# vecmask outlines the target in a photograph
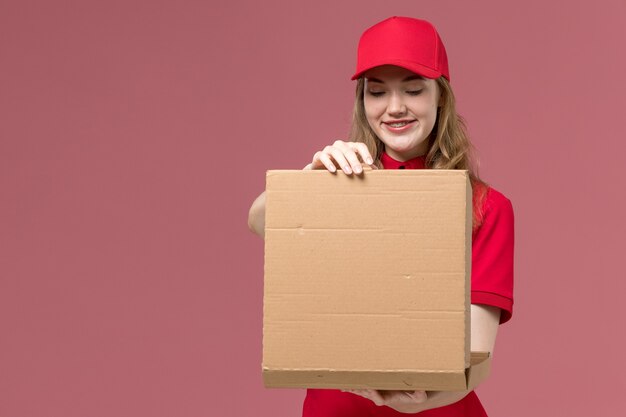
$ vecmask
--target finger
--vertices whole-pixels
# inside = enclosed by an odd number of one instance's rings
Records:
[[[366,394],[360,390],[346,390],[343,392],[347,392],[361,397],[369,400],[370,399],[367,394]]]
[[[339,149],[343,152],[344,156],[347,160],[351,166],[352,171],[358,174],[362,173],[362,164],[357,155],[356,150],[353,146],[353,143],[348,144],[343,144],[334,146]]]
[[[370,396],[369,398],[378,406],[386,405],[385,404],[385,399],[379,391],[375,390],[366,390],[368,391]]]
[[[328,146],[324,149],[324,153],[329,154],[332,156],[338,166],[342,168],[345,173],[349,175],[353,172],[351,167],[343,153],[340,149],[333,146]]]
[[[322,166],[326,168],[328,171],[332,172],[336,172],[336,167],[335,165],[329,157],[323,152],[319,152],[319,151],[314,155],[313,162],[313,166],[315,170],[315,167],[321,168]],[[319,162],[316,166],[315,162],[317,161]]]
[[[406,392],[406,394],[416,402],[421,403],[427,400],[427,395],[425,391],[414,391],[410,392]]]
[[[353,390],[353,393],[367,399],[370,399],[371,401],[371,394],[370,390],[364,389],[356,389],[358,390]]]
[[[373,159],[369,150],[366,144],[361,142],[351,142],[352,145],[358,153],[363,161],[369,165],[373,165]]]

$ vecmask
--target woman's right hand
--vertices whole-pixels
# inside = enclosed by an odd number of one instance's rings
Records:
[[[303,169],[326,169],[331,172],[336,172],[337,168],[341,168],[345,174],[349,175],[353,173],[359,174],[363,172],[361,160],[376,170],[373,159],[367,147],[364,143],[356,142],[345,142],[337,139],[333,144],[314,154],[312,162]]]

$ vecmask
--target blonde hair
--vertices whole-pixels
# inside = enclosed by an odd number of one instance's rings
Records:
[[[425,166],[429,169],[457,169],[468,170],[473,192],[473,228],[476,229],[482,223],[483,213],[482,207],[489,186],[478,176],[476,160],[474,156],[475,149],[470,140],[467,131],[465,119],[456,112],[455,98],[449,82],[443,77],[438,77],[436,81],[441,94],[441,104],[437,111],[437,117],[434,128],[428,138],[429,145],[425,160]],[[383,168],[380,159],[384,149],[384,144],[376,135],[367,121],[364,104],[364,89],[365,81],[362,76],[357,81],[355,102],[349,139],[352,141],[365,143],[371,153],[375,158],[375,163],[379,168]]]

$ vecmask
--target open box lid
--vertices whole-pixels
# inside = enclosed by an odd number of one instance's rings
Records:
[[[263,363],[264,380],[267,387],[350,387],[367,386],[382,389],[425,389],[454,390],[467,388],[470,365],[469,336],[472,205],[468,172],[461,170],[369,170],[363,175],[331,174],[324,170],[278,170],[267,172],[266,197]]]

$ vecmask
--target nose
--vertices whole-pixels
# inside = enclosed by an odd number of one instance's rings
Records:
[[[390,115],[397,116],[402,115],[406,113],[406,106],[403,99],[401,95],[396,93],[392,93],[389,100],[388,105],[387,111]]]

